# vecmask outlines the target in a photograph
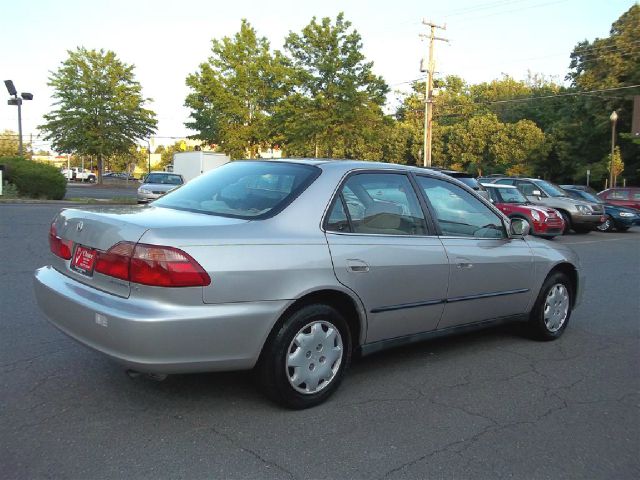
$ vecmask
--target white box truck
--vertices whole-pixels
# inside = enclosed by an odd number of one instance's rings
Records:
[[[202,174],[208,171],[223,165],[230,161],[230,157],[222,153],[207,152],[199,151],[194,151],[190,152],[184,152],[174,153],[172,172],[183,176],[185,183]]]

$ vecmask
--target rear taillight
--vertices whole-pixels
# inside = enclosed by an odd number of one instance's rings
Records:
[[[206,286],[211,283],[210,277],[194,259],[186,253],[178,249],[171,247],[143,244],[136,244],[129,242],[120,242],[105,252],[99,253],[96,263],[95,271],[100,273],[136,283],[153,286],[174,287]]]
[[[66,260],[71,259],[72,242],[68,240],[64,240],[57,235],[57,231],[54,220],[50,226],[49,237],[50,250],[57,256]]]
[[[121,242],[110,248],[107,252],[99,252],[96,260],[95,271],[106,275],[125,280],[129,280],[130,261],[136,244],[129,242]]]

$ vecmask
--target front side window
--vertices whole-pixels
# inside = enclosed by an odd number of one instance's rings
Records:
[[[368,234],[403,235],[427,235],[425,219],[414,190],[407,176],[402,174],[373,173],[352,175],[343,186],[330,211],[326,224],[327,230],[332,231]],[[345,217],[349,225],[345,227]]]
[[[500,217],[473,195],[461,188],[448,182],[436,178],[418,176],[418,182],[432,206],[443,236],[456,236],[480,238],[503,238],[507,236]]]
[[[256,161],[235,161],[217,168],[192,180],[179,189],[175,190],[155,201],[154,206],[178,209],[223,216],[248,219],[265,218],[280,211],[311,184],[320,173],[319,168],[309,165],[280,162]]]

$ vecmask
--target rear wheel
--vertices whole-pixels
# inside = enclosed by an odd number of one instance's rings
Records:
[[[261,385],[268,397],[284,406],[294,409],[308,408],[323,403],[338,387],[351,360],[351,335],[344,317],[332,307],[324,304],[314,304],[305,306],[294,312],[278,327],[265,346],[257,371]]]
[[[538,296],[530,317],[529,324],[532,334],[537,338],[543,340],[553,340],[560,337],[566,328],[571,314],[573,294],[571,283],[566,275],[559,272],[550,275],[545,281]]]
[[[608,232],[612,231],[614,227],[612,218],[608,215],[606,215],[605,221],[596,227],[596,229],[602,232]]]

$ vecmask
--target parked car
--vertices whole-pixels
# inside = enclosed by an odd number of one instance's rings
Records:
[[[574,186],[564,185],[561,187],[574,198],[586,200],[592,202],[596,201],[604,206],[605,214],[605,221],[596,227],[599,231],[613,231],[614,229],[622,232],[626,231],[634,225],[640,224],[640,211],[607,203],[598,197],[584,190],[572,188]]]
[[[39,305],[51,322],[69,336],[137,371],[162,374],[255,368],[267,396],[291,408],[306,408],[323,402],[338,388],[354,353],[368,354],[422,340],[510,320],[522,320],[539,339],[552,340],[561,336],[580,297],[582,282],[577,256],[571,249],[527,236],[529,226],[519,218],[511,220],[465,185],[445,175],[420,168],[369,162],[314,160],[281,160],[273,161],[235,161],[204,174],[146,206],[62,210],[53,221],[50,231],[51,263],[35,273],[35,294]]]
[[[611,204],[640,210],[640,188],[634,187],[629,187],[621,188],[617,187],[615,188],[611,188],[598,193],[598,197],[604,200],[608,203]]]
[[[487,191],[491,200],[497,208],[510,218],[520,218],[525,220],[529,223],[531,234],[550,239],[558,235],[562,235],[565,225],[561,214],[556,210],[549,207],[533,205],[515,186],[492,184],[482,184]]]
[[[69,181],[77,181],[84,182],[95,183],[97,179],[96,175],[89,170],[79,167],[73,167],[69,169],[62,169],[61,172],[67,179]]]
[[[142,185],[138,188],[137,195],[137,203],[146,203],[155,200],[170,191],[184,184],[184,180],[182,176],[177,174],[165,172],[151,172],[141,181]]]
[[[605,221],[603,206],[597,203],[573,199],[558,186],[545,180],[529,178],[495,177],[482,180],[491,183],[516,186],[533,204],[547,206],[555,209],[560,212],[565,223],[565,233],[572,229],[577,233],[588,233]]]

